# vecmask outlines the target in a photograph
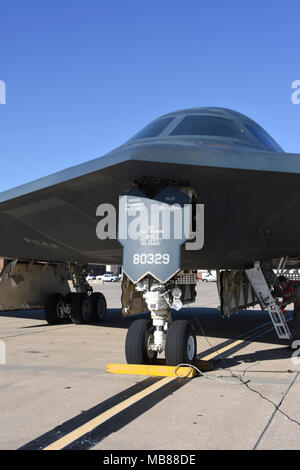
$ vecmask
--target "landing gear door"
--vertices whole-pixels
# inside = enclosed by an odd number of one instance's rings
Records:
[[[186,194],[172,186],[168,186],[151,200],[138,189],[133,189],[128,195],[120,197],[119,204],[119,218],[118,239],[123,247],[123,270],[132,282],[136,283],[149,274],[164,284],[180,270],[180,247],[190,237],[191,215],[190,198]]]

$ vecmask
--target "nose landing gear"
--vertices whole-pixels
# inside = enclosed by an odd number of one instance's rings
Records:
[[[144,319],[135,320],[131,325],[128,330],[125,347],[126,361],[131,364],[146,364],[155,363],[158,354],[165,352],[166,362],[167,365],[174,366],[184,363],[191,363],[195,360],[197,352],[197,345],[195,332],[191,323],[185,320],[171,321],[171,308],[180,309],[182,305],[180,300],[181,291],[178,287],[169,290],[163,285],[148,278],[136,284],[136,289],[143,292],[143,296],[150,311],[152,320]]]

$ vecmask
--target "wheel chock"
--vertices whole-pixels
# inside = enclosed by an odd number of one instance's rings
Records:
[[[207,361],[196,361],[194,364],[195,367],[187,365],[181,365],[174,367],[175,366],[157,365],[133,364],[117,364],[111,363],[107,364],[106,368],[106,372],[117,374],[143,375],[150,376],[189,378],[195,377],[198,373],[197,369],[201,371],[208,370],[212,370],[211,364]],[[163,362],[161,359],[156,362]]]

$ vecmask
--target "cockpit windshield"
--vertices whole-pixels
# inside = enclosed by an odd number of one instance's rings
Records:
[[[156,120],[152,122],[140,131],[129,140],[137,140],[145,138],[157,137],[162,133],[171,122],[173,119],[173,117],[169,117],[167,118],[163,118]]]
[[[171,135],[212,136],[219,136],[224,137],[239,138],[244,130],[240,130],[237,124],[232,120],[225,118],[216,116],[200,115],[190,115],[186,116],[170,134]]]
[[[272,151],[281,152],[282,150],[278,144],[272,139],[266,131],[256,124],[255,126],[247,123],[248,124],[244,124],[245,126],[248,130],[255,138],[260,144],[263,147],[267,150]]]
[[[131,138],[129,142],[137,140],[160,137],[185,136],[210,138],[208,137],[217,137],[235,139],[235,143],[245,146],[254,147],[263,150],[281,152],[281,148],[263,128],[250,119],[233,111],[220,109],[224,113],[222,115],[218,108],[212,110],[209,108],[203,108],[203,113],[184,113],[178,115],[174,114],[159,118],[149,124],[143,129]]]

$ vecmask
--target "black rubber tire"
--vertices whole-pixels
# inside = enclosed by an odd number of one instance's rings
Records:
[[[178,320],[170,323],[167,334],[165,350],[166,362],[167,366],[176,366],[182,363],[187,363],[189,364],[194,362],[197,352],[197,345],[195,332],[193,327],[191,323],[185,320]]]
[[[65,296],[65,302],[71,304],[71,300],[74,295],[76,295],[76,292],[68,292]]]
[[[71,300],[74,295],[76,295],[76,293],[74,292],[70,292],[65,295],[65,303],[70,305],[70,310],[71,308]],[[71,315],[67,317],[66,317],[64,322],[67,323],[72,323],[72,320]]]
[[[64,323],[64,319],[59,317],[57,311],[58,311],[59,303],[64,300],[64,298],[62,294],[56,293],[51,293],[46,300],[45,305],[44,311],[45,313],[45,320],[51,325],[60,324]]]
[[[94,321],[94,311],[92,299],[87,294],[81,293],[75,293],[71,297],[71,319],[74,324],[80,324],[89,323]]]
[[[148,341],[149,337],[153,331],[152,320],[143,319],[139,319],[134,321],[130,326],[127,332],[125,346],[125,352],[127,363],[132,364],[149,364],[154,362],[157,356],[157,352],[149,352],[147,346]]]
[[[293,337],[293,339],[295,339],[299,340],[300,338],[300,307],[295,307],[293,313],[293,318],[290,325],[290,330]]]
[[[94,310],[94,321],[104,321],[106,317],[107,309],[107,305],[105,297],[102,293],[98,292],[94,292],[96,293],[92,293],[91,297],[93,302]]]

